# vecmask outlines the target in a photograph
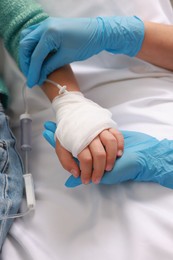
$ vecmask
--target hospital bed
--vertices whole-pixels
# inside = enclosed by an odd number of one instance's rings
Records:
[[[55,120],[55,116],[48,100],[39,88],[35,87],[31,90],[27,90],[29,109],[33,119],[32,132],[32,152],[30,158],[30,170],[33,174],[36,199],[36,210],[25,217],[16,219],[5,242],[1,256],[1,260],[86,260],[90,259],[109,260],[173,260],[173,191],[153,183],[142,183],[128,182],[116,185],[105,186],[101,185],[82,185],[73,189],[69,189],[63,185],[70,175],[61,166],[52,147],[42,138],[43,124],[45,120]],[[156,137],[160,140],[164,138],[173,139],[173,73],[134,58],[133,59],[120,55],[115,56],[104,52],[81,63],[76,62],[72,66],[83,93],[89,98],[110,110],[120,129],[127,130],[140,131]],[[137,15],[146,20],[161,22],[168,24],[173,23],[173,14],[171,5],[168,0],[147,0],[143,1],[137,0],[132,1],[124,0],[119,1],[113,0],[75,0],[58,1],[52,0],[39,0],[45,10],[52,16],[70,17],[108,15]],[[9,56],[5,52],[4,76],[11,95],[10,106],[8,112],[13,130],[18,140],[20,140],[19,117],[24,111],[24,105],[22,95],[22,87],[25,80]],[[25,197],[21,206],[21,211],[25,209]]]

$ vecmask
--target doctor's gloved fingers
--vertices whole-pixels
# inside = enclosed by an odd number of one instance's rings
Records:
[[[53,132],[54,135],[57,127],[57,124],[55,122],[49,121],[45,121],[44,124],[45,129],[50,131]]]
[[[54,133],[52,131],[46,130],[44,132],[43,130],[43,134],[42,132],[44,138],[45,138],[48,143],[54,148],[55,148],[56,144],[54,137]]]
[[[56,43],[47,36],[47,32],[45,32],[41,38],[33,51],[30,62],[29,70],[28,75],[28,84],[29,86],[33,86],[37,84],[40,85],[45,81],[48,75],[57,69],[58,69],[57,64],[56,64],[58,60],[56,56],[57,50],[59,47],[58,38],[57,36]]]
[[[24,39],[20,41],[19,48],[19,61],[21,70],[25,76],[26,77],[28,77],[29,71],[30,65],[32,54],[33,53],[35,48],[37,44],[38,43],[29,39],[27,40]],[[27,79],[27,84],[30,88],[30,85],[28,83],[28,78]]]
[[[122,133],[116,129],[111,128],[110,127],[109,132],[113,134],[112,135],[116,138],[117,142],[117,156],[120,157],[121,157],[124,151],[124,138]]]
[[[56,149],[55,147],[56,153],[61,164],[64,169],[72,174],[75,178],[79,177],[80,173],[80,171],[79,167],[77,163],[70,152],[65,149],[60,143],[58,139],[56,139]]]
[[[29,68],[32,55],[38,43],[39,39],[36,39],[32,38],[32,31],[30,34],[25,36],[25,37],[21,39],[19,45],[19,59],[20,67],[22,71],[26,78],[28,76]],[[22,33],[21,34],[22,36]]]
[[[19,60],[20,68],[25,77],[27,77],[29,69],[30,61],[29,55],[25,52],[27,52],[27,50],[24,50],[23,47],[19,47]]]
[[[44,124],[44,126],[46,130],[44,131],[43,132],[43,136],[48,142],[51,146],[55,148],[55,139],[54,137],[57,125],[55,125],[57,124],[51,121],[46,121]]]
[[[37,27],[36,25],[33,25],[33,27],[29,27],[28,29],[24,29],[21,33],[20,38],[21,38],[19,46],[19,60],[21,69],[25,76],[28,77],[30,66],[30,64],[36,48],[42,36],[42,34],[38,23]],[[34,86],[36,84],[32,84],[32,80],[31,83],[29,79],[26,84],[30,87]],[[37,62],[35,66],[37,66],[38,63]]]

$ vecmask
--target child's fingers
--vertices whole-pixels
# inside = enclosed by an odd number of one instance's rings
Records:
[[[117,141],[117,156],[120,156],[118,157],[122,156],[124,149],[124,138],[121,132],[120,132],[116,129],[111,128],[110,127],[109,132],[113,134]]]
[[[113,134],[107,130],[104,130],[99,136],[102,143],[106,151],[106,161],[105,170],[107,171],[111,171],[115,163],[115,162],[117,155],[117,149],[118,143],[117,145],[117,140]]]
[[[104,148],[101,142],[99,137],[97,137],[90,143],[89,148],[93,158],[93,164],[92,181],[93,183],[98,184],[100,181],[103,175],[105,170],[106,160],[106,153]]]
[[[56,141],[56,145],[55,149],[58,157],[60,161],[60,162],[64,169],[71,173],[74,177],[78,177],[80,174],[80,170],[71,153],[68,151],[62,146],[61,145],[57,138]]]
[[[90,182],[92,173],[93,165],[93,163],[92,156],[90,151],[87,146],[83,151],[78,154],[78,159],[80,163],[81,177],[82,183],[84,184],[88,184]]]

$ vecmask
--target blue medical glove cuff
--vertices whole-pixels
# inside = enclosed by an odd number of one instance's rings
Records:
[[[103,19],[106,28],[105,33],[106,34],[104,37],[107,42],[105,45],[105,49],[110,52],[114,54],[124,54],[129,56],[132,57],[136,56],[141,49],[144,38],[145,30],[143,21],[141,20],[136,16],[132,16],[128,17],[124,16],[117,16],[113,17],[104,17],[99,19]]]

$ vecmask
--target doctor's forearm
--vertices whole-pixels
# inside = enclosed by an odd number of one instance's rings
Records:
[[[49,79],[61,85],[62,86],[66,85],[68,91],[80,91],[79,87],[72,70],[69,64],[58,69],[49,75],[48,78]],[[59,95],[59,91],[58,88],[51,83],[47,82],[44,82],[43,86],[42,84],[42,89],[51,102],[55,97]]]
[[[139,58],[146,61],[169,70],[173,70],[173,25],[169,25],[161,24],[150,22],[146,22],[144,23],[145,27],[145,35],[142,47],[137,56]]]

